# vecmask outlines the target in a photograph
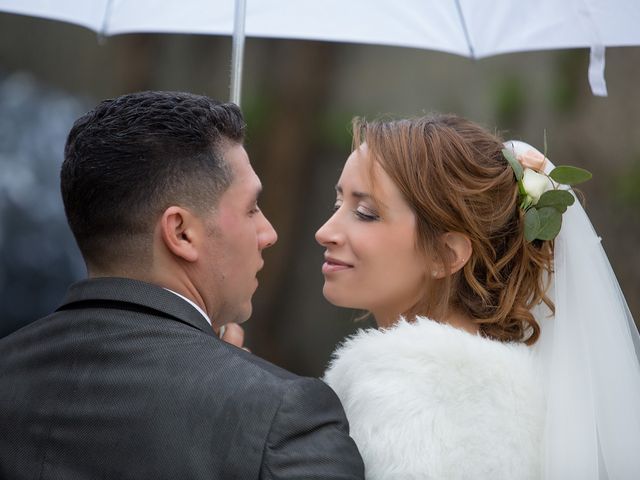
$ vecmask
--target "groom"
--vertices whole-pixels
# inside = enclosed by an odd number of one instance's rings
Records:
[[[243,147],[244,123],[238,107],[191,94],[170,92],[142,92],[104,101],[76,122],[68,137],[61,174],[61,187],[67,218],[87,266],[89,278],[71,286],[59,310],[0,341],[0,479],[305,479],[363,479],[363,465],[334,392],[319,380],[298,377],[217,338],[220,327],[245,321],[251,315],[251,298],[257,286],[256,273],[263,267],[262,250],[276,242],[276,233],[257,205],[261,186]]]

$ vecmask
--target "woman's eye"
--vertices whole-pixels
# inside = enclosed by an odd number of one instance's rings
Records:
[[[340,208],[341,204],[342,203],[336,202],[333,206],[331,210],[334,214]]]
[[[374,221],[379,220],[379,215],[371,211],[365,209],[359,208],[354,211],[354,212],[359,219],[365,221]]]
[[[256,204],[249,212],[250,215],[253,215],[261,211],[260,210],[260,209]]]

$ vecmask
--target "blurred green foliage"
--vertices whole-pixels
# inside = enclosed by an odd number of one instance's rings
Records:
[[[526,111],[526,100],[527,96],[523,82],[518,76],[511,75],[503,77],[497,84],[494,95],[495,117],[499,125],[506,125],[515,126],[520,124]]]
[[[246,95],[242,102],[242,110],[247,127],[247,140],[250,144],[252,138],[258,138],[268,129],[270,118],[276,103],[275,99],[272,95],[262,94]]]
[[[351,151],[352,137],[351,121],[353,117],[352,113],[346,111],[334,110],[327,110],[317,119],[318,123],[316,130],[318,136],[317,140],[319,144],[338,151],[347,152]]]
[[[554,62],[555,64],[553,80],[549,92],[549,102],[554,111],[560,114],[564,113],[568,113],[575,110],[580,96],[583,90],[580,86],[585,80],[584,72],[587,67],[585,52],[578,50],[565,50],[557,53]]]
[[[613,191],[616,202],[634,211],[638,212],[640,208],[640,152],[637,152],[633,158],[614,175],[614,186]]]

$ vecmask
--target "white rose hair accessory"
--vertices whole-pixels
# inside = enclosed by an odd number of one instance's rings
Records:
[[[513,170],[517,181],[520,195],[520,207],[525,211],[525,237],[528,242],[536,240],[553,240],[560,231],[562,223],[562,215],[575,201],[574,195],[568,191],[569,187],[589,180],[593,176],[589,171],[576,167],[564,165],[553,168],[549,173],[545,173],[545,169],[549,164],[546,157],[546,134],[544,155],[534,149],[527,150],[524,154],[517,154],[506,145],[502,151]]]

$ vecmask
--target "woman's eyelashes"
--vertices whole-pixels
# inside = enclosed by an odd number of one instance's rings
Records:
[[[375,221],[380,219],[379,214],[369,207],[361,205],[359,205],[352,211],[358,220],[365,221]],[[341,201],[336,201],[332,208],[332,213],[336,213],[342,206],[343,202]]]
[[[367,222],[376,221],[380,219],[379,215],[375,212],[365,207],[359,206],[354,212],[357,218],[363,221],[369,221]]]

